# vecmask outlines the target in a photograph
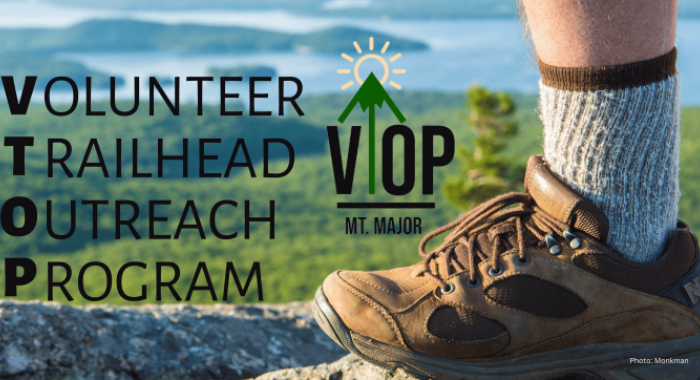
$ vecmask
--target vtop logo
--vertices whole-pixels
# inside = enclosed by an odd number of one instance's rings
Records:
[[[384,44],[380,55],[373,53],[362,54],[362,49],[356,40],[353,44],[360,57],[356,60],[343,52],[342,57],[355,65],[353,69],[337,69],[338,74],[354,74],[354,79],[340,87],[344,90],[353,86],[356,82],[361,86],[338,119],[339,123],[344,123],[358,103],[363,112],[368,111],[369,121],[368,135],[369,151],[369,194],[375,194],[375,155],[376,151],[375,140],[375,117],[376,107],[381,108],[385,102],[399,123],[405,123],[406,119],[383,86],[389,78],[390,64],[402,57],[400,53],[393,55],[388,61],[383,57],[390,45],[389,40]],[[390,195],[401,196],[410,193],[414,188],[416,180],[416,140],[413,130],[402,124],[397,124],[384,129],[381,141],[381,174],[383,187]],[[447,165],[452,161],[455,151],[455,142],[453,133],[449,128],[442,126],[422,126],[422,194],[427,195],[433,194],[433,178],[434,168]],[[327,126],[336,191],[339,194],[351,194],[362,127],[352,125],[347,157],[343,160],[337,126]],[[434,202],[425,203],[386,202],[382,203],[338,203],[338,208],[435,208]],[[394,182],[394,138],[401,136],[403,144],[403,182],[398,184]],[[360,65],[367,60],[376,60],[380,62],[384,70],[381,81],[371,72],[363,82],[359,74]],[[434,151],[436,136],[442,137],[442,154],[436,156]],[[406,69],[392,69],[391,74],[406,74]],[[374,51],[374,39],[369,37],[369,52]],[[398,90],[403,87],[390,79],[389,84]]]

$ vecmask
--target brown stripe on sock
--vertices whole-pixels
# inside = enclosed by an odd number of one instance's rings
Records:
[[[571,91],[588,91],[611,90],[642,86],[664,80],[676,73],[676,64],[677,50],[675,46],[670,52],[662,56],[645,61],[612,66],[573,68],[552,66],[539,61],[538,65],[541,73],[543,82],[546,86]]]

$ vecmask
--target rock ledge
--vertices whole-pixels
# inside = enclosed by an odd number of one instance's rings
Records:
[[[242,379],[255,377],[268,372],[287,368],[311,366],[338,360],[348,354],[324,334],[310,316],[309,302],[298,302],[282,305],[233,305],[221,304],[209,306],[171,305],[150,305],[138,307],[89,306],[85,307],[72,307],[57,303],[21,302],[2,300],[0,304],[0,378],[23,379],[157,380]]]

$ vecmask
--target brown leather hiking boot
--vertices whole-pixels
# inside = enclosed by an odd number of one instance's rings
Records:
[[[401,367],[414,375],[439,379],[645,379],[700,379],[700,273],[697,238],[682,221],[669,239],[662,257],[654,264],[639,264],[625,261],[605,246],[609,221],[593,204],[581,197],[552,174],[540,156],[534,156],[529,160],[525,183],[526,193],[511,193],[497,197],[477,207],[454,222],[426,236],[418,248],[426,260],[412,267],[374,272],[337,271],[329,276],[317,293],[314,304],[316,320],[328,335],[347,350],[372,363],[390,369]],[[451,229],[451,233],[437,249],[425,251],[428,240]],[[672,359],[662,365],[654,359]]]

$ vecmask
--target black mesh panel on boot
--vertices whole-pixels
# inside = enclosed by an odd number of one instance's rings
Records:
[[[550,282],[528,275],[517,275],[495,283],[487,289],[486,295],[499,304],[533,314],[551,318],[571,318],[583,312],[587,306],[581,298],[567,290]]]
[[[428,329],[430,333],[440,338],[452,340],[465,341],[470,341],[488,339],[495,337],[507,330],[497,322],[485,316],[462,309],[447,307],[435,310],[428,323]]]
[[[696,259],[695,242],[691,232],[687,230],[678,230],[671,238],[665,253],[657,262],[650,264],[638,264],[621,261],[604,254],[597,254],[593,253],[578,256],[574,259],[574,263],[581,268],[607,280],[629,288],[651,294],[658,294],[678,280],[690,270]]]
[[[572,226],[576,229],[584,232],[600,241],[606,242],[609,228],[609,221],[602,211],[596,207],[590,202],[584,199],[578,202],[580,203],[573,212],[573,216]]]

